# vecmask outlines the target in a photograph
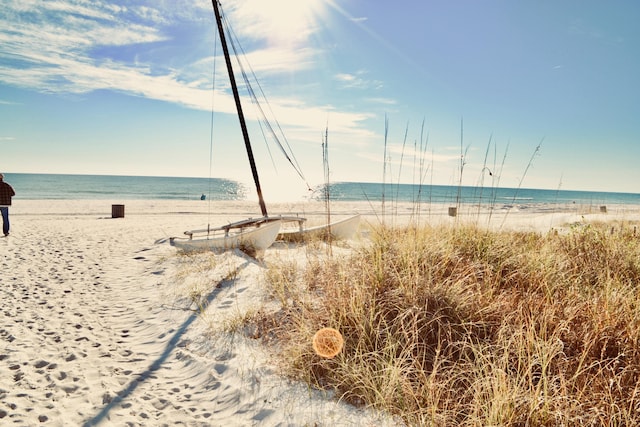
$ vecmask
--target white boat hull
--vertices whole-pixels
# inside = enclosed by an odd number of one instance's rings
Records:
[[[190,238],[170,238],[170,244],[178,249],[186,252],[210,250],[216,252],[222,252],[234,249],[240,249],[250,254],[255,254],[263,251],[273,244],[279,232],[282,221],[277,220],[263,223],[255,227],[226,230],[223,235],[217,234],[211,234],[200,237],[191,236]]]
[[[330,238],[336,240],[348,240],[357,232],[360,221],[360,215],[356,215],[351,217],[338,221],[329,224],[300,229],[281,230],[278,236],[279,240],[294,242],[299,242],[317,238],[326,239]]]

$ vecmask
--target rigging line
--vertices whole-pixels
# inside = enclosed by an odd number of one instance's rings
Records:
[[[253,104],[258,105],[256,98],[245,71],[244,70],[238,56],[234,38],[238,39],[237,38],[234,33],[230,24],[226,18],[226,14],[222,14],[222,18],[225,28],[226,32],[229,36],[228,38],[235,56],[238,65],[242,75],[244,82]],[[264,120],[266,123],[266,117],[262,114],[263,119],[259,119],[258,122],[262,134],[264,139],[266,148],[272,163],[273,167],[277,170],[274,159],[263,128],[262,121]]]
[[[265,145],[272,163],[273,168],[277,171],[277,167],[271,151],[270,145],[268,143],[267,136],[266,136],[262,120],[258,120],[258,122],[263,139],[265,141]]]
[[[238,38],[229,24],[229,31],[231,35],[233,48],[244,79],[253,101],[259,110],[262,117],[266,125],[273,137],[285,156],[300,175],[302,175],[301,168],[296,159],[288,140],[277,119],[259,80],[250,64],[246,58],[246,54]],[[288,153],[281,143],[278,135],[273,128],[263,108],[256,95],[250,80],[248,77],[242,62],[240,60],[240,56],[242,56],[258,88],[262,98],[265,102],[282,138],[285,142],[288,149]],[[241,54],[242,55],[238,55],[238,49]]]
[[[257,121],[259,126],[273,167],[277,172],[277,168],[265,131],[266,126],[269,132],[279,145],[278,139],[270,125],[270,124],[263,112],[251,85],[247,75],[241,63],[238,60],[239,67],[246,87],[251,99],[252,103],[260,112],[260,117]],[[232,39],[231,44],[237,59],[237,54]],[[287,159],[291,162],[286,153],[283,151],[283,153]],[[294,165],[294,169],[300,174]],[[281,151],[283,150],[281,146]]]
[[[230,43],[238,64],[249,95],[259,112],[265,127],[267,128],[283,154],[300,177],[305,183],[309,189],[309,186],[300,166],[282,129],[274,114],[270,104],[255,73],[246,58],[246,54],[243,49],[236,34],[225,16],[223,19],[229,35]],[[242,54],[254,80],[258,87],[262,96],[266,103],[272,116],[273,116],[281,135],[287,146],[289,151],[284,147],[279,138],[260,103],[243,64],[240,58],[239,52]]]
[[[269,130],[269,132],[285,157],[291,164],[304,181],[304,177],[299,167],[295,165],[293,161],[280,141],[278,136],[272,126],[254,90],[245,67],[240,59],[239,51],[236,43],[239,45],[237,38],[234,40],[235,34],[234,37],[230,37],[231,41],[231,45],[237,60],[247,90],[254,105],[255,105],[259,112],[265,127]],[[254,79],[260,88],[260,85],[249,64],[248,66],[252,73]],[[262,94],[268,105],[268,101],[263,91]],[[244,52],[240,45],[240,51],[244,56]],[[283,133],[283,137],[286,141],[286,138]],[[232,32],[231,28],[228,32]],[[291,156],[293,156],[292,151]]]
[[[287,149],[282,145],[280,138],[274,129],[257,97],[248,77],[245,75],[244,67],[240,65],[246,83],[249,88],[253,102],[259,110],[265,125],[270,132],[272,136],[286,158],[292,165],[301,178],[306,181],[300,166],[282,129],[274,114],[270,104],[257,78],[250,65],[247,63],[253,77],[261,93],[262,97],[265,101],[274,120],[282,138],[285,142]]]
[[[284,133],[282,133],[282,138],[284,139],[289,149],[289,153],[285,148],[281,142],[272,125],[270,120],[267,118],[263,108],[257,97],[243,66],[240,64],[241,71],[251,97],[252,101],[262,116],[261,127],[264,125],[269,132],[282,153],[300,177],[306,184],[306,179],[297,160],[294,155]],[[265,102],[269,103],[265,97]],[[278,128],[282,131],[278,123]],[[260,86],[258,82],[258,86]]]

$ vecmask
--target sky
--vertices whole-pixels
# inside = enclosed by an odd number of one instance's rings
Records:
[[[223,13],[241,50],[244,68],[257,76],[253,91],[266,94],[261,107],[276,119],[269,123],[281,129],[304,177],[299,177],[272,141],[265,139],[236,64],[235,69],[264,193],[296,194],[325,181],[322,145],[326,140],[331,181],[379,182],[535,188],[640,193],[640,25],[640,2],[633,0],[604,1],[408,0],[222,0]],[[11,173],[54,173],[232,178],[250,184],[251,176],[210,0],[2,0],[0,11],[0,171]]]

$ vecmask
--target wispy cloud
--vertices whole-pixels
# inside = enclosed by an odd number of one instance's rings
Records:
[[[244,57],[243,62],[250,64],[251,69],[264,75],[264,73],[279,74],[285,70],[290,73],[296,70],[310,69],[314,64],[316,51],[308,47],[301,47],[298,49],[287,49],[280,47],[269,47],[267,48],[258,50],[248,53]]]
[[[398,104],[397,100],[388,98],[375,97],[377,98],[367,98],[366,100],[371,103],[374,104],[386,105],[390,106]]]
[[[66,1],[28,2],[10,0],[3,8],[0,18],[0,80],[11,85],[47,92],[65,92],[78,93],[107,88],[118,88],[119,79],[107,79],[103,77],[131,70],[133,75],[140,75],[140,69],[126,64],[93,56],[94,49],[101,46],[124,46],[134,44],[157,42],[166,39],[159,30],[143,23],[132,21],[125,16],[127,9],[100,2]]]
[[[335,75],[334,79],[340,82],[344,88],[374,89],[380,89],[383,85],[381,81],[370,79],[365,78],[367,73],[364,71],[359,71],[355,74],[347,73],[340,73]]]
[[[41,2],[9,0],[0,13],[0,81],[11,85],[48,93],[85,93],[102,89],[108,89],[164,101],[179,103],[192,108],[210,109],[210,84],[203,86],[203,79],[210,79],[210,71],[202,69],[203,60],[198,59],[179,68],[170,68],[158,62],[140,61],[139,57],[151,46],[170,41],[171,37],[167,30],[171,20],[184,20],[201,14],[184,2],[163,2],[166,8],[162,10],[146,6],[117,5],[99,1],[67,0]],[[298,59],[311,57],[310,51],[292,55],[289,51],[272,49],[267,51],[258,51],[249,56],[257,70],[290,68],[305,62]],[[136,45],[136,55],[129,58],[119,57],[118,53],[97,53]],[[232,104],[223,102],[217,106],[225,110],[232,111]],[[174,10],[182,10],[178,16],[166,12]]]
[[[210,108],[210,100],[203,104],[201,98],[211,99],[209,95],[196,93],[198,88],[209,90],[201,83],[210,79],[211,71],[202,66],[213,64],[194,50],[193,55],[185,55],[185,62],[174,65],[163,63],[168,55],[160,51],[184,52],[184,47],[176,44],[185,42],[173,39],[177,23],[195,27],[198,21],[206,20],[210,26],[213,40],[213,12],[185,0],[163,1],[146,5],[83,0],[51,0],[44,2],[29,0],[7,0],[0,12],[0,81],[11,85],[49,93],[84,93],[102,89],[110,89],[183,104],[195,108]],[[246,53],[246,59],[253,70],[262,74],[275,74],[313,67],[316,52],[307,46],[293,46],[282,44],[273,44],[263,48],[255,48]],[[254,1],[230,3],[237,19],[247,15],[250,4],[260,4]],[[247,32],[269,29],[257,24],[246,25]],[[207,49],[202,55],[210,55],[214,49]]]
[[[568,29],[568,33],[573,36],[585,38],[613,45],[621,44],[625,42],[625,38],[617,34],[613,34],[604,30],[597,25],[582,18],[575,18],[570,22]]]
[[[108,90],[183,105],[189,108],[209,110],[211,106],[211,73],[213,61],[214,18],[210,3],[185,0],[132,1],[118,0],[5,0],[0,11],[0,83],[45,93],[81,94],[99,90]],[[316,29],[312,13],[320,14],[321,0],[305,0],[306,8],[286,0],[275,0],[267,5],[261,0],[234,1],[228,0],[229,18],[234,22],[242,22],[241,36],[266,37],[271,33],[267,44],[249,38],[246,58],[255,72],[262,76],[290,75],[291,71],[312,69],[317,59],[317,51],[304,42]],[[367,133],[360,128],[369,115],[337,111],[334,107],[313,105],[313,101],[271,97],[270,102],[276,117],[284,124],[294,125],[298,129],[323,129],[327,115],[331,116],[333,131],[349,133],[353,140],[363,140]],[[225,86],[217,83],[216,110],[233,113],[236,108]],[[354,74],[351,82],[345,75],[342,81],[352,87],[374,86],[380,83],[365,79],[363,72]],[[274,37],[275,26],[296,26],[295,37]],[[278,20],[276,6],[287,11],[288,24]],[[260,22],[268,16],[273,18],[271,22]],[[224,66],[218,65],[218,72],[222,73]],[[225,63],[218,57],[218,64]]]

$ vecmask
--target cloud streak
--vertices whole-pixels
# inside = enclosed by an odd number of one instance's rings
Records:
[[[141,0],[130,2],[115,2],[79,0],[6,0],[0,12],[0,82],[13,86],[50,94],[81,94],[99,90],[109,90],[204,110],[211,109],[211,69],[213,48],[203,49],[202,45],[213,42],[213,11],[184,0],[148,2]],[[273,41],[264,46],[255,46],[245,56],[255,73],[266,77],[312,68],[315,64],[317,52],[301,42],[314,30],[309,24],[304,32],[301,28],[296,43],[277,43]],[[272,104],[282,124],[294,124],[298,128],[321,129],[325,118],[330,112],[334,127],[342,132],[350,132],[359,139],[366,133],[359,128],[368,115],[335,111],[334,107],[309,105],[306,101],[276,98]],[[236,110],[223,82],[216,95],[216,110],[232,114]],[[253,15],[244,31],[261,37],[270,26],[260,26]],[[247,17],[248,5],[241,2],[229,3],[234,18]],[[226,72],[219,64],[220,77],[217,81],[226,82]],[[186,53],[185,44],[194,46],[193,53]],[[182,33],[191,31],[190,39],[182,40]]]
[[[92,51],[100,45],[119,46],[162,41],[166,38],[156,29],[146,25],[124,20],[121,14],[126,10],[99,2],[91,3],[91,7],[75,1],[25,2],[9,1],[0,17],[0,80],[11,85],[51,93],[81,93],[99,89],[118,89],[119,79],[107,78],[130,70],[134,76],[140,75],[142,69],[124,64],[92,57]]]

